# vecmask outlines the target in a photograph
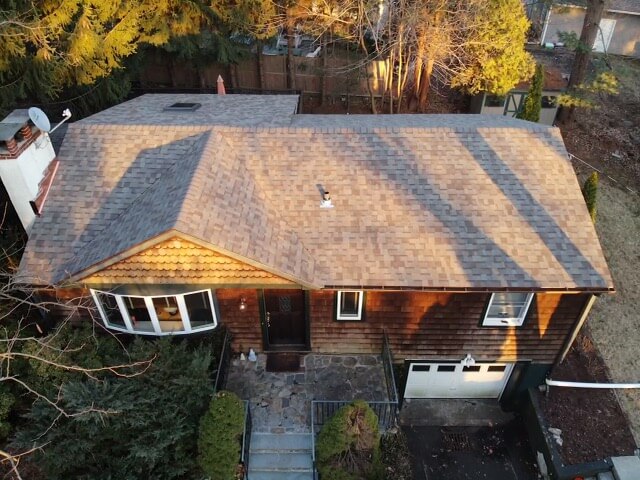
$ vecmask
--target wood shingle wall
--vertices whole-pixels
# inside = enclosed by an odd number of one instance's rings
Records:
[[[312,351],[327,353],[379,352],[383,329],[387,330],[395,359],[410,358],[458,359],[469,353],[479,360],[523,360],[528,359],[539,362],[553,362],[581,312],[588,296],[580,294],[537,294],[532,303],[523,326],[518,328],[510,327],[481,327],[480,323],[490,294],[477,293],[381,292],[367,292],[365,300],[365,317],[364,321],[340,322],[334,320],[334,291],[313,291],[311,295],[310,307]]]

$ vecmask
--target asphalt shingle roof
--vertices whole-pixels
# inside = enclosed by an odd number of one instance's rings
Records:
[[[61,166],[43,215],[35,223],[19,270],[22,277],[36,283],[56,283],[169,231],[210,243],[213,247],[305,285],[416,288],[523,288],[608,290],[614,287],[558,129],[500,116],[460,115],[335,116],[321,115],[291,115],[298,101],[289,103],[289,115],[279,113],[275,119],[257,110],[255,118],[245,113],[247,97],[226,95],[228,111],[210,124],[208,115],[188,125],[162,124],[173,112],[159,113],[160,99],[147,95],[71,125],[60,152]],[[319,209],[322,188],[330,191],[335,208]],[[143,103],[148,124],[131,123]],[[240,113],[230,106],[237,97]]]

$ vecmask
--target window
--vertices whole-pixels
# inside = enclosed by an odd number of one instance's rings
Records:
[[[336,316],[337,320],[362,320],[363,299],[364,295],[363,291],[338,291],[337,296],[337,314]]]
[[[486,107],[503,107],[505,103],[505,97],[503,96],[490,95],[486,95],[484,103],[485,108]]]
[[[148,335],[160,335],[179,334],[211,329],[217,327],[217,318],[214,307],[212,294],[210,290],[205,290],[174,295],[144,296],[114,294],[95,290],[91,290],[92,295],[104,322],[107,327],[115,330]]]
[[[521,326],[523,323],[530,304],[533,297],[533,293],[517,292],[504,292],[500,293],[493,293],[490,298],[485,317],[482,324],[484,326]]]
[[[200,108],[202,104],[198,103],[179,102],[170,105],[164,108],[164,111],[194,111]]]

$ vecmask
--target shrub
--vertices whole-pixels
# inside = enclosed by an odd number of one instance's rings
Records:
[[[411,458],[405,435],[398,429],[394,429],[387,432],[382,436],[380,445],[381,455],[381,460],[385,468],[385,472],[384,476],[385,480],[411,480],[414,478],[411,464]]]
[[[0,441],[4,441],[4,440],[9,434],[11,429],[11,425],[8,420],[9,415],[13,406],[15,402],[15,398],[7,389],[6,385],[0,384]]]
[[[60,406],[70,413],[93,411],[73,417],[60,416],[58,411],[42,401],[35,402],[23,425],[16,433],[12,446],[19,449],[29,449],[36,445],[45,445],[42,450],[35,451],[33,461],[44,470],[46,478],[66,478],[100,480],[120,479],[125,480],[149,479],[162,480],[198,478],[199,472],[196,455],[198,423],[205,410],[213,390],[209,377],[212,359],[208,349],[201,348],[189,349],[184,342],[174,343],[167,339],[148,341],[137,339],[129,346],[130,359],[134,361],[156,357],[149,369],[141,375],[127,378],[107,374],[96,380],[84,378],[64,381]],[[94,340],[100,344],[103,338]]]
[[[233,480],[236,476],[241,450],[241,442],[244,426],[244,402],[231,392],[220,391],[212,399],[208,410],[201,419],[198,443],[198,463],[206,475],[213,480]]]
[[[316,456],[319,472],[323,480],[375,480],[383,478],[383,468],[380,457],[380,436],[378,428],[378,418],[366,402],[357,400],[350,404],[339,409],[323,427],[319,434],[316,446]]]
[[[542,94],[544,79],[544,69],[541,64],[537,64],[533,78],[522,108],[517,114],[517,118],[534,122],[538,122],[540,117]]]
[[[589,213],[594,224],[596,220],[597,206],[596,207],[597,200],[597,194],[598,184],[599,180],[598,173],[594,171],[588,178],[585,182],[582,191]]]

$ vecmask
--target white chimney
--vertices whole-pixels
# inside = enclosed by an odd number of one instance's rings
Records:
[[[0,177],[25,230],[28,234],[37,214],[39,215],[58,164],[55,153],[47,132],[43,131],[36,127],[30,119],[28,111],[23,109],[14,111],[0,122]]]

